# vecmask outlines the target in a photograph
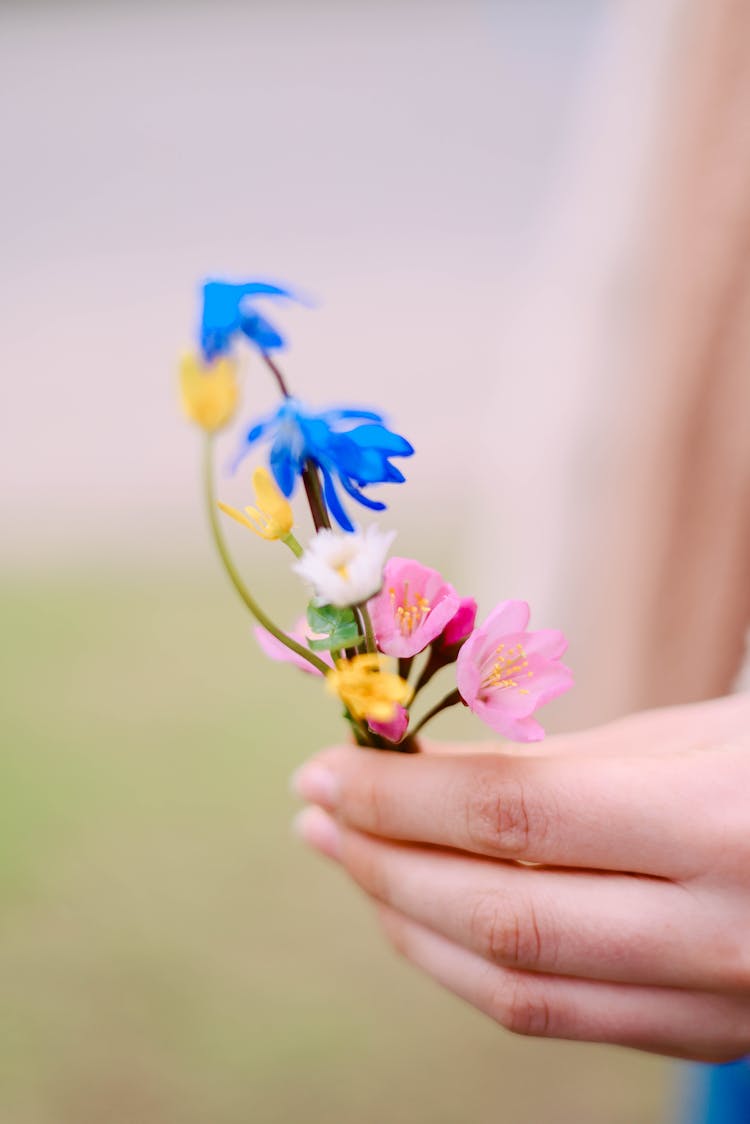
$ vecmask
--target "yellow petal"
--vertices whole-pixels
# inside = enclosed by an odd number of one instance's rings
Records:
[[[218,500],[217,503],[218,507],[226,514],[242,525],[252,530],[256,529],[251,522],[247,519],[245,515],[237,509]]]
[[[293,514],[291,506],[278,487],[268,470],[263,467],[257,467],[253,474],[253,485],[259,507],[267,521],[267,537],[276,539],[286,537],[293,528]]]
[[[257,534],[266,539],[271,540],[277,537],[272,531],[267,517],[263,511],[251,506],[246,506],[245,512],[252,525]]]
[[[408,683],[398,675],[383,670],[384,662],[382,657],[376,654],[356,655],[350,660],[343,660],[326,676],[326,685],[329,691],[338,695],[355,717],[387,722],[395,716],[397,705],[406,705],[411,699],[413,692]]]
[[[189,418],[207,431],[215,431],[226,425],[231,419],[237,407],[239,395],[235,364],[229,357],[222,357],[206,365],[197,354],[190,352],[182,355],[179,369],[181,401],[184,411]]]

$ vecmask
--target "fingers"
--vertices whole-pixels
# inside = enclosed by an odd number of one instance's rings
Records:
[[[709,862],[712,842],[718,837],[706,806],[704,778],[699,769],[686,769],[683,784],[678,759],[644,755],[636,758],[572,754],[545,756],[474,755],[449,757],[431,754],[403,755],[343,746],[312,760],[297,774],[296,789],[302,797],[332,810],[343,823],[360,831],[404,841],[423,842],[483,855],[537,863],[633,872],[681,879],[695,876],[697,860]],[[691,847],[685,847],[686,823],[691,833]],[[714,791],[721,784],[714,776]]]
[[[386,842],[340,827],[320,809],[309,809],[300,820],[300,832],[312,846],[341,861],[358,884],[373,898],[493,963],[520,970],[619,982],[715,990],[741,990],[750,995],[750,962],[742,947],[742,928],[722,932],[710,902],[676,884],[651,878],[529,867],[472,857],[456,852]]]
[[[598,756],[613,755],[627,757],[637,754],[659,755],[672,754],[719,744],[746,731],[750,712],[750,695],[736,695],[690,705],[667,707],[631,714],[601,726],[547,738],[542,742],[511,747],[526,757],[530,749],[541,755],[594,753]],[[503,744],[502,751],[506,752],[509,747]]]
[[[707,993],[622,985],[521,972],[489,964],[483,958],[386,907],[380,907],[381,920],[389,940],[411,962],[426,972],[435,980],[513,1032],[525,1035],[608,1043],[702,1061],[722,1062],[737,1059],[750,1050],[750,1028],[747,1014],[735,1000]]]

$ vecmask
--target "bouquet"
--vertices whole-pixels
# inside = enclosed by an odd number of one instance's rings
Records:
[[[529,630],[529,605],[519,600],[502,600],[479,626],[475,599],[461,595],[435,570],[414,559],[389,555],[396,533],[373,523],[363,527],[355,520],[354,511],[383,512],[387,505],[370,494],[372,487],[406,481],[399,464],[415,452],[409,440],[389,428],[382,413],[350,405],[319,410],[291,393],[277,360],[286,340],[258,307],[261,300],[299,300],[290,289],[258,281],[237,284],[211,279],[203,285],[198,349],[184,354],[179,371],[183,411],[205,432],[204,485],[210,526],[220,558],[241,599],[256,619],[256,637],[265,655],[318,677],[343,706],[343,714],[358,745],[407,752],[418,751],[418,734],[438,713],[462,703],[499,734],[518,742],[540,741],[545,732],[534,716],[537,708],[572,687],[572,672],[560,661],[568,644],[558,630]],[[236,472],[249,454],[267,445],[267,464],[257,464],[252,473],[254,502],[241,511],[216,499],[213,438],[234,419],[239,403],[237,349],[242,342],[253,346],[275,383],[281,396],[277,409],[245,426],[230,468]],[[281,629],[258,603],[229,554],[221,519],[229,517],[287,554],[300,581],[301,611],[291,629]],[[418,717],[414,705],[436,672],[452,667],[454,687]],[[312,535],[303,549],[291,501],[304,491]]]

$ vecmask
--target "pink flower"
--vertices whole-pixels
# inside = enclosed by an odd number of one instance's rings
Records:
[[[318,676],[323,675],[320,671],[302,657],[287,647],[274,636],[261,626],[256,626],[254,632],[259,645],[266,656],[275,661],[291,663],[304,672]],[[308,640],[316,638],[316,634],[310,633],[305,617],[298,619],[293,629],[289,633],[290,637],[303,646],[307,646]],[[315,654],[327,664],[333,668],[333,661],[330,652],[322,651]]]
[[[474,630],[477,610],[477,602],[472,598],[462,598],[456,613],[447,624],[442,637],[442,641],[445,646],[451,646],[460,642],[467,638]]]
[[[378,647],[384,654],[400,658],[411,657],[424,650],[443,630],[460,608],[460,600],[456,592],[437,571],[424,566],[415,560],[393,557],[386,563],[382,590],[368,603]]]
[[[541,740],[545,731],[531,716],[538,707],[568,690],[573,684],[572,671],[558,661],[568,646],[562,632],[551,630],[527,631],[529,608],[525,602],[508,600],[499,604],[481,627],[476,629],[460,650],[456,666],[459,693],[470,709],[492,728],[512,740],[526,742]]]
[[[409,722],[409,712],[402,706],[397,704],[394,716],[391,720],[381,722],[368,720],[368,725],[371,731],[389,741],[396,743],[400,742],[405,735]]]

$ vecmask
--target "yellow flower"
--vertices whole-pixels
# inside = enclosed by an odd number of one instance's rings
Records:
[[[215,431],[225,426],[231,419],[238,404],[239,392],[234,361],[227,357],[222,357],[206,365],[197,354],[185,353],[180,360],[180,390],[183,409],[189,418],[207,431]]]
[[[269,472],[264,467],[257,467],[253,474],[253,483],[258,507],[245,507],[245,514],[234,508],[221,502],[217,504],[222,511],[266,540],[289,539],[293,524],[292,508],[278,488]]]
[[[384,722],[390,721],[395,715],[398,705],[407,705],[413,693],[407,682],[398,675],[383,670],[384,662],[382,657],[376,654],[355,655],[351,660],[341,661],[326,677],[327,690],[339,697],[355,718]]]

